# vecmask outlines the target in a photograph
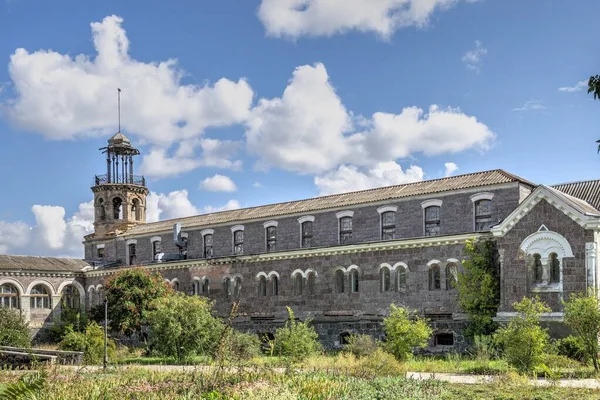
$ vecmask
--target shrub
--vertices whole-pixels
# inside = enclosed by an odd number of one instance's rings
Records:
[[[49,330],[50,337],[56,342],[60,342],[68,330],[66,329],[70,326],[71,330],[78,332],[83,332],[87,325],[87,318],[85,313],[79,312],[81,310],[64,307],[61,311],[61,315],[60,322],[53,324]]]
[[[598,338],[600,334],[600,303],[597,292],[591,290],[586,294],[572,294],[568,302],[564,302],[564,318],[565,322],[582,342],[584,351],[587,357],[592,360],[596,372],[600,371],[600,364],[598,358],[599,347]]]
[[[378,349],[378,345],[377,341],[373,339],[370,335],[360,334],[351,334],[348,339],[348,343],[344,346],[344,350],[353,354],[358,357],[362,357],[370,355],[374,353]]]
[[[555,348],[558,355],[565,356],[573,360],[576,360],[583,363],[587,363],[588,356],[585,350],[585,347],[581,339],[578,337],[570,335],[564,338],[556,340],[554,343]]]
[[[477,361],[488,361],[497,357],[498,352],[496,344],[492,335],[475,335],[473,345],[471,351]]]
[[[224,352],[229,360],[247,360],[261,355],[261,343],[256,334],[243,333],[231,328],[226,334],[225,343],[225,350]]]
[[[9,309],[0,307],[0,346],[31,347],[30,331],[23,317],[18,310]]]
[[[180,362],[196,355],[212,355],[218,341],[219,336],[223,330],[223,323],[212,314],[212,303],[204,297],[194,296],[189,296],[179,293],[155,300],[152,304],[153,309],[147,313],[147,321],[150,328],[151,348],[163,356],[178,358]]]
[[[549,337],[547,331],[540,326],[540,318],[542,313],[551,311],[549,307],[538,299],[524,298],[519,302],[512,305],[519,314],[511,320],[506,327],[499,329],[495,336],[498,343],[503,346],[504,356],[511,365],[521,372],[531,371],[542,363],[545,351],[548,346]]]
[[[94,321],[90,321],[83,332],[78,332],[73,330],[72,326],[67,326],[65,334],[62,340],[59,344],[59,349],[70,351],[80,351],[84,352],[84,362],[87,364],[98,364],[102,362],[104,353],[104,332],[101,326]],[[107,346],[107,352],[110,359],[114,357],[116,350],[116,346],[114,340],[108,339]]]
[[[317,341],[318,335],[312,326],[310,326],[311,319],[307,319],[303,322],[296,321],[293,311],[290,307],[287,307],[289,317],[284,327],[276,330],[275,337],[274,350],[275,354],[288,357],[294,360],[302,360],[321,350],[321,344]]]
[[[385,348],[399,360],[405,360],[411,357],[413,349],[418,347],[422,348],[426,347],[428,340],[432,334],[432,330],[424,319],[417,316],[411,319],[407,308],[395,306],[393,303],[390,307],[390,313],[388,317],[384,319],[384,329],[386,336]]]

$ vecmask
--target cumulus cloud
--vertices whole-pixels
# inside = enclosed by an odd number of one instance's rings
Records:
[[[205,178],[200,185],[201,188],[208,191],[219,192],[233,192],[237,190],[237,187],[233,180],[227,176],[216,174],[214,176]]]
[[[222,206],[212,207],[214,206],[206,206],[203,208],[203,212],[206,213],[212,213],[216,212],[232,210],[241,208],[239,201],[232,199]]]
[[[561,92],[566,92],[568,93],[573,92],[577,92],[588,88],[588,82],[586,81],[579,81],[575,86],[569,87],[560,87],[558,90]]]
[[[409,183],[422,180],[424,175],[423,170],[418,166],[412,165],[405,172],[397,162],[383,162],[375,164],[373,168],[367,169],[361,169],[352,165],[342,165],[337,169],[320,176],[314,177],[314,182],[322,195],[342,193],[379,187]]]
[[[174,191],[167,194],[152,192],[148,195],[147,200],[146,218],[148,222],[155,222],[161,220],[180,218],[199,214],[199,210],[192,204],[188,197],[188,190],[182,190]]]
[[[389,38],[397,29],[413,26],[422,27],[427,25],[432,15],[437,11],[445,10],[457,4],[461,0],[262,0],[258,10],[258,17],[263,24],[269,36],[296,38],[302,36],[329,36],[350,31],[373,32],[384,38]],[[468,3],[475,0],[467,0]]]
[[[448,177],[453,175],[458,169],[458,165],[456,163],[450,162],[448,162],[444,164],[445,168],[445,177]]]
[[[116,87],[122,88],[122,126],[126,131],[134,133],[148,143],[165,147],[184,139],[198,137],[208,127],[223,126],[239,123],[246,118],[252,103],[253,91],[244,79],[233,81],[223,77],[213,84],[197,85],[180,83],[184,73],[173,59],[157,62],[144,62],[133,59],[129,54],[129,40],[122,26],[123,18],[113,15],[91,24],[92,36],[96,54],[94,58],[81,54],[73,57],[50,50],[40,50],[32,52],[22,48],[17,49],[10,58],[9,73],[17,96],[3,105],[10,119],[22,128],[41,133],[51,139],[64,139],[89,135],[109,135],[116,132]]]
[[[457,152],[472,148],[487,149],[496,137],[487,126],[472,116],[467,115],[457,108],[430,106],[428,112],[418,107],[406,107],[399,114],[376,112],[371,118],[357,117],[354,125],[352,113],[347,110],[331,84],[326,70],[323,64],[318,63],[313,66],[306,65],[297,68],[281,98],[261,99],[250,115],[246,134],[248,149],[259,157],[261,166],[274,167],[301,173],[321,173],[332,170],[341,164],[351,164],[361,166],[371,166],[376,163],[408,157],[415,153],[434,155]],[[355,125],[362,130],[357,132]]]
[[[523,106],[516,108],[512,110],[518,112],[534,111],[538,111],[545,110],[546,108],[540,100],[528,100]]]
[[[477,40],[475,43],[475,48],[465,53],[462,58],[462,62],[466,65],[467,68],[474,71],[479,72],[483,61],[483,57],[487,54],[488,50],[484,47],[481,41]]]
[[[0,254],[5,254],[14,249],[24,248],[29,245],[30,233],[31,228],[26,223],[17,221],[17,222],[0,221]]]

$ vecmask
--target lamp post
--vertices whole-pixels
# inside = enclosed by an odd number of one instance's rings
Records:
[[[108,324],[107,326],[108,318],[108,301],[106,297],[104,299],[104,350],[103,369],[106,370],[108,361],[107,346],[107,342]]]

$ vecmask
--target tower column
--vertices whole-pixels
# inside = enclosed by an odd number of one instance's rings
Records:
[[[108,151],[107,154],[107,160],[106,158],[107,164],[107,183],[110,183],[111,181],[111,170],[110,155],[110,151]]]
[[[129,163],[129,168],[130,170],[129,175],[129,179],[130,177],[129,183],[133,184],[134,179],[133,172],[133,158],[130,154],[129,158],[130,162]]]

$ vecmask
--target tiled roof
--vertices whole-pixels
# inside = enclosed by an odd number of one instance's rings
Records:
[[[566,183],[556,185],[552,185],[552,187],[574,197],[581,199],[585,201],[600,211],[600,180],[588,180],[590,181],[585,181]]]
[[[548,189],[563,200],[567,202],[577,210],[583,214],[590,214],[600,216],[600,212],[586,201],[576,197],[570,195],[555,188],[551,187],[547,187]]]
[[[340,208],[362,204],[436,193],[515,182],[520,182],[533,187],[537,185],[502,170],[493,170],[413,183],[365,190],[274,204],[200,215],[139,225],[128,230],[124,235],[128,236],[167,231],[171,230],[174,222],[181,222],[183,228],[200,227],[208,227],[219,224],[258,219],[262,219],[290,214],[305,213],[321,210]]]
[[[75,272],[80,271],[85,267],[90,265],[82,259],[68,258],[41,257],[37,256],[5,255],[0,255],[0,270],[5,270],[18,271],[22,270],[31,271]]]

